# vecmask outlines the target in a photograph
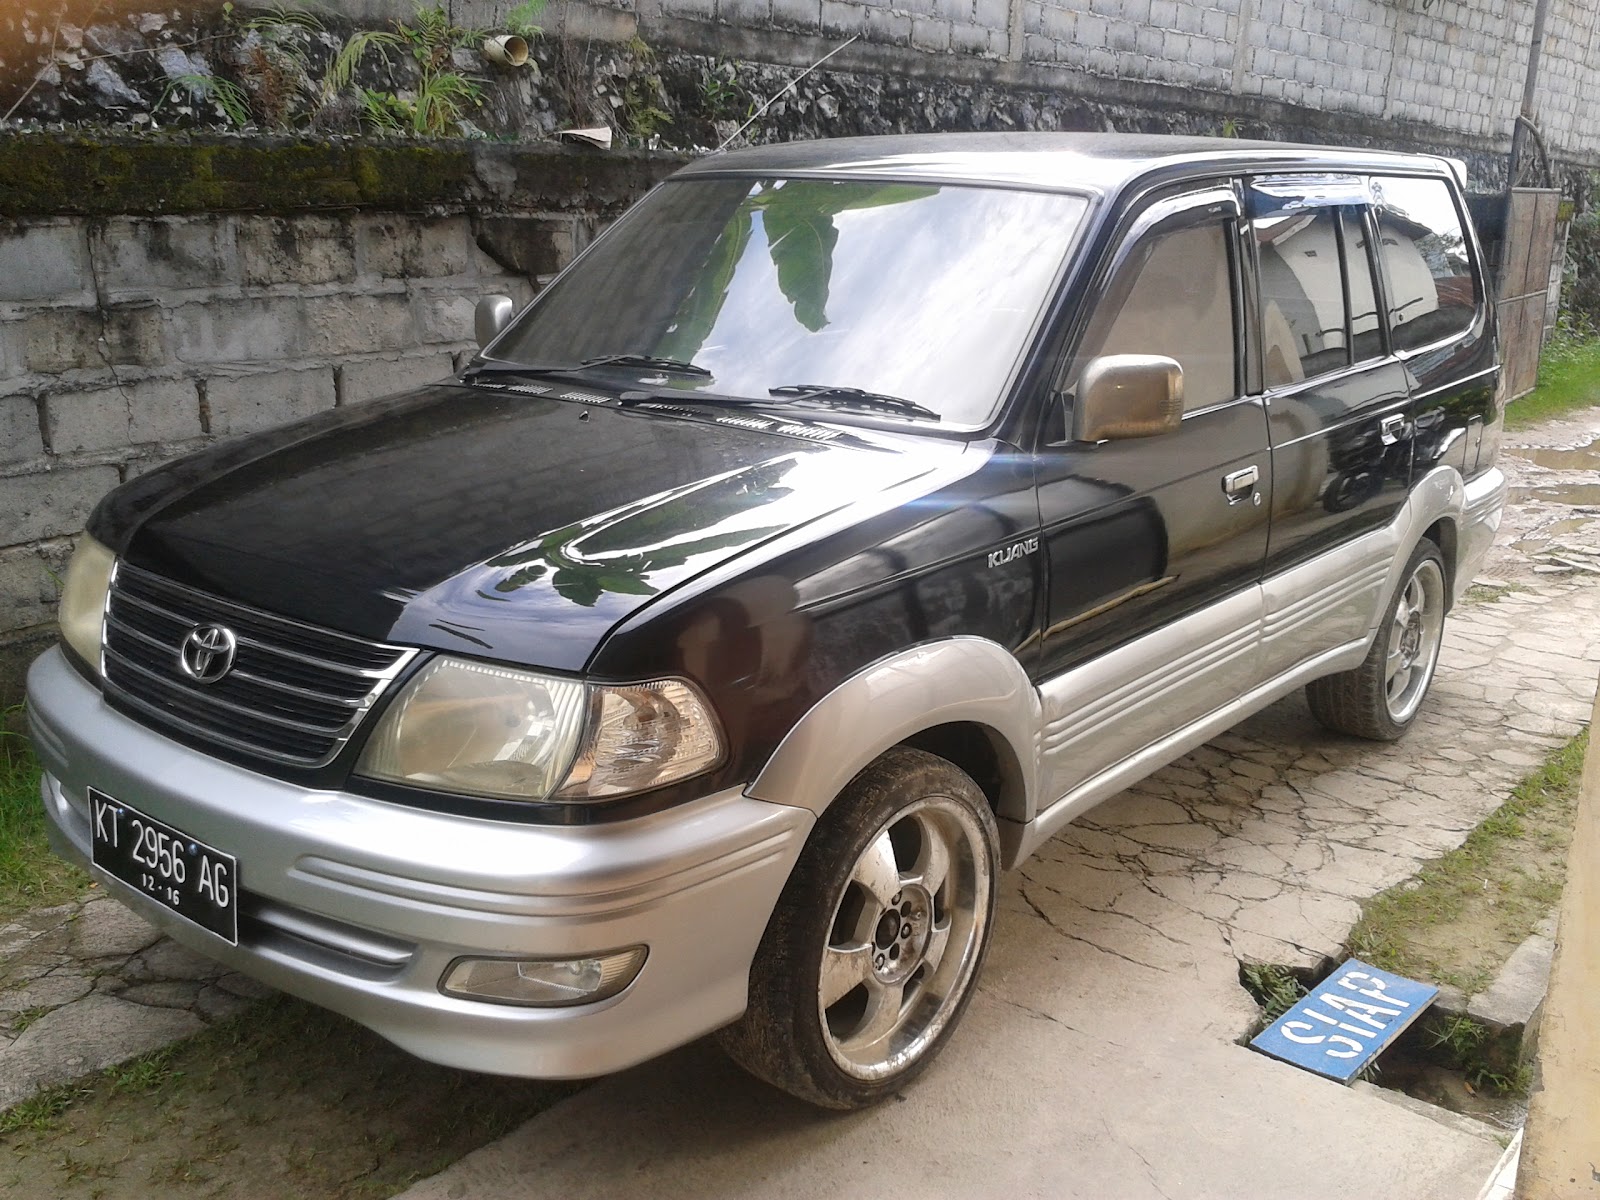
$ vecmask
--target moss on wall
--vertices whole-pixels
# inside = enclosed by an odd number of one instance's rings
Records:
[[[266,138],[157,139],[16,134],[0,137],[0,213],[6,216],[156,214],[234,211],[289,213],[328,208],[366,208],[393,211],[448,210],[559,211],[578,208],[611,216],[683,160],[679,155],[603,152],[580,147],[459,142],[316,141]]]

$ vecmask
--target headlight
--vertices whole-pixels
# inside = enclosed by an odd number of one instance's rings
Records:
[[[86,533],[79,540],[69,563],[59,603],[58,621],[63,641],[87,664],[99,674],[101,662],[102,629],[110,582],[115,560],[114,554]]]
[[[681,779],[714,765],[722,758],[722,740],[708,707],[690,685],[674,680],[619,687],[585,684],[516,668],[439,656],[426,666],[389,708],[365,748],[357,773],[377,779],[471,795],[528,800],[588,801],[615,798]]]

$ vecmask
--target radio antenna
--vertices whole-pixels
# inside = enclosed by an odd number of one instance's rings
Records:
[[[736,130],[717,147],[715,153],[722,152],[764,114],[771,105],[784,95],[794,90],[799,82],[859,38],[858,34],[852,36],[811,65],[769,98]]]

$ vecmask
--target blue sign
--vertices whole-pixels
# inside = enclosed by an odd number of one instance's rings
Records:
[[[1318,1074],[1348,1083],[1424,1011],[1438,994],[1438,987],[1413,981],[1353,959],[1343,964],[1251,1042],[1253,1048]]]

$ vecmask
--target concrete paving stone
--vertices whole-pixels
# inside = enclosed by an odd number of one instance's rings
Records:
[[[273,989],[251,977],[236,973],[227,973],[216,980],[216,986],[241,999],[254,1000],[264,999],[274,994]]]
[[[73,930],[73,950],[81,958],[125,958],[149,947],[161,938],[159,931],[119,902],[110,898],[100,898],[85,904]]]
[[[42,1088],[86,1075],[158,1048],[203,1028],[203,1023],[191,1013],[167,1009],[147,1008],[102,995],[94,995],[56,1010],[39,1019],[0,1052],[0,1109],[10,1106]]]
[[[64,971],[56,971],[31,980],[22,986],[0,993],[0,1023],[28,1010],[44,1008],[53,1009],[78,1000],[89,993],[93,985],[93,977]]]
[[[200,955],[170,940],[162,940],[142,955],[143,966],[151,978],[157,980],[190,980],[210,982],[228,973],[227,968],[213,960]]]
[[[189,1009],[194,1006],[202,990],[203,984],[188,980],[169,980],[158,982],[148,982],[129,985],[118,993],[118,999],[149,1007],[176,1009]]]
[[[254,1001],[237,995],[216,985],[205,985],[199,992],[194,1004],[194,1010],[203,1018],[209,1022],[223,1020],[247,1009]]]
[[[1536,932],[1523,941],[1503,965],[1489,987],[1468,1001],[1467,1015],[1493,1029],[1510,1029],[1526,1026],[1533,1018],[1546,993],[1555,949],[1555,939],[1549,932]]]

